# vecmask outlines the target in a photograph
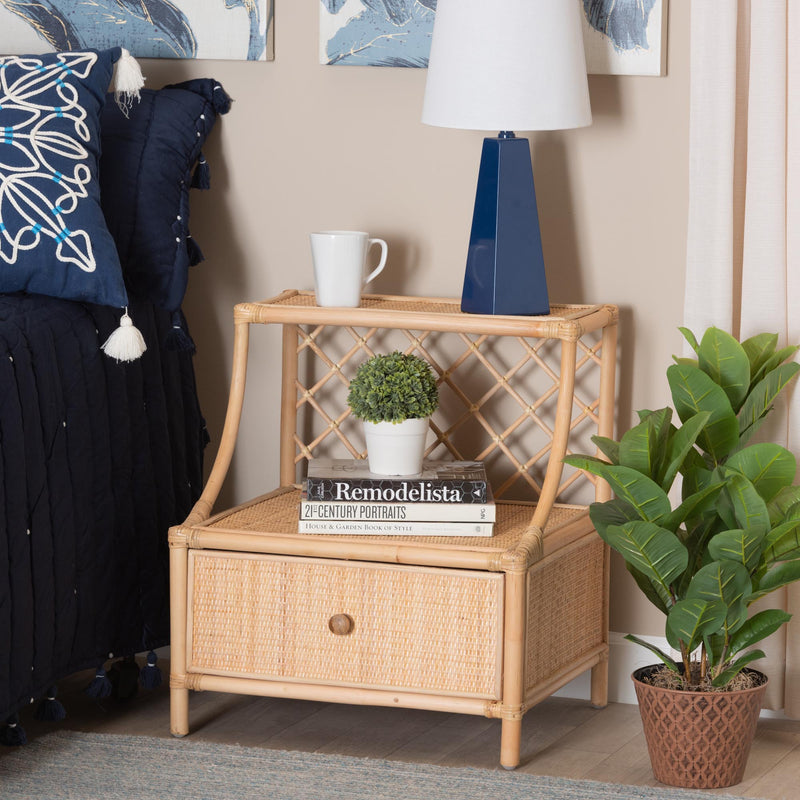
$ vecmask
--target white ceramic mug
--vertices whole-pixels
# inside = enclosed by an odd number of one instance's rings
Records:
[[[351,231],[324,231],[310,234],[315,281],[316,301],[319,306],[356,307],[360,306],[362,287],[374,279],[385,267],[388,251],[388,245],[383,239],[370,238],[367,232]],[[382,251],[378,265],[365,276],[368,250],[375,244],[380,245]]]

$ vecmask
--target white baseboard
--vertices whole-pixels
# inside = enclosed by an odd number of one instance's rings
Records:
[[[636,704],[637,700],[630,676],[635,669],[654,663],[656,658],[650,651],[625,639],[622,633],[610,632],[609,637],[609,702]],[[556,696],[590,700],[590,673],[587,671],[557,691]],[[670,648],[665,638],[649,636],[638,637],[670,653]]]
[[[656,656],[644,648],[624,638],[625,634],[610,631],[609,638],[609,702],[636,704],[637,700],[630,673],[639,668],[656,662]],[[556,696],[590,700],[590,673],[587,671],[557,691]],[[641,635],[639,638],[669,653],[674,653],[665,638],[661,637]],[[765,718],[788,719],[782,710],[761,709],[761,717]]]

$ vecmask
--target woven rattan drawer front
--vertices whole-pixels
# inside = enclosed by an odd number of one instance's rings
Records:
[[[188,671],[235,676],[429,692],[496,699],[500,697],[503,602],[503,575],[494,573],[210,551],[192,551],[189,558],[190,614],[188,633]],[[329,623],[335,615],[346,615],[352,622],[351,632],[333,634]]]

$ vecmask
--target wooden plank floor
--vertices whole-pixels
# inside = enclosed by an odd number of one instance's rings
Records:
[[[191,737],[200,740],[249,746],[440,764],[498,769],[500,722],[486,718],[407,709],[368,707],[206,693],[190,694]],[[523,725],[521,772],[626,784],[656,785],[651,772],[636,705],[612,704],[600,711],[579,700],[552,697],[527,713]],[[33,706],[22,710],[21,720],[31,741],[55,728],[132,735],[169,737],[169,694],[166,684],[154,691],[140,690],[136,698],[126,703],[90,700],[82,691],[92,677],[92,672],[78,674],[58,687],[69,717],[61,723],[40,723],[33,718]],[[761,719],[743,783],[718,793],[782,800],[796,800],[800,795],[800,721]]]

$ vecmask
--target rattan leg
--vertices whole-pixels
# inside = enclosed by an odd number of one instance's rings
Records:
[[[515,769],[519,763],[522,709],[524,692],[523,679],[526,611],[525,606],[526,594],[526,572],[519,570],[519,558],[512,558],[510,565],[518,569],[505,573],[505,601],[504,660],[503,714],[502,718],[500,762],[505,769]]]
[[[604,544],[603,553],[603,584],[602,595],[603,617],[603,641],[606,645],[605,650],[601,655],[601,659],[591,670],[590,696],[592,705],[597,708],[604,708],[608,702],[609,666],[608,660],[610,583],[610,548]]]
[[[590,694],[592,706],[596,708],[603,708],[607,706],[608,702],[609,666],[607,656],[602,658],[600,662],[591,669],[591,675]]]
[[[172,688],[170,691],[170,726],[171,734],[176,737],[182,737],[187,735],[189,731],[188,716],[188,701],[189,689]]]
[[[520,757],[520,751],[521,731],[522,721],[519,719],[503,719],[501,725],[501,747],[500,760],[501,764],[505,769],[510,770],[514,769],[519,765]]]
[[[186,652],[188,557],[188,548],[179,528],[172,528],[170,532],[170,626],[171,641],[170,662],[170,719],[171,731],[174,736],[184,736],[189,733],[188,714],[188,691],[185,687],[187,660]]]

